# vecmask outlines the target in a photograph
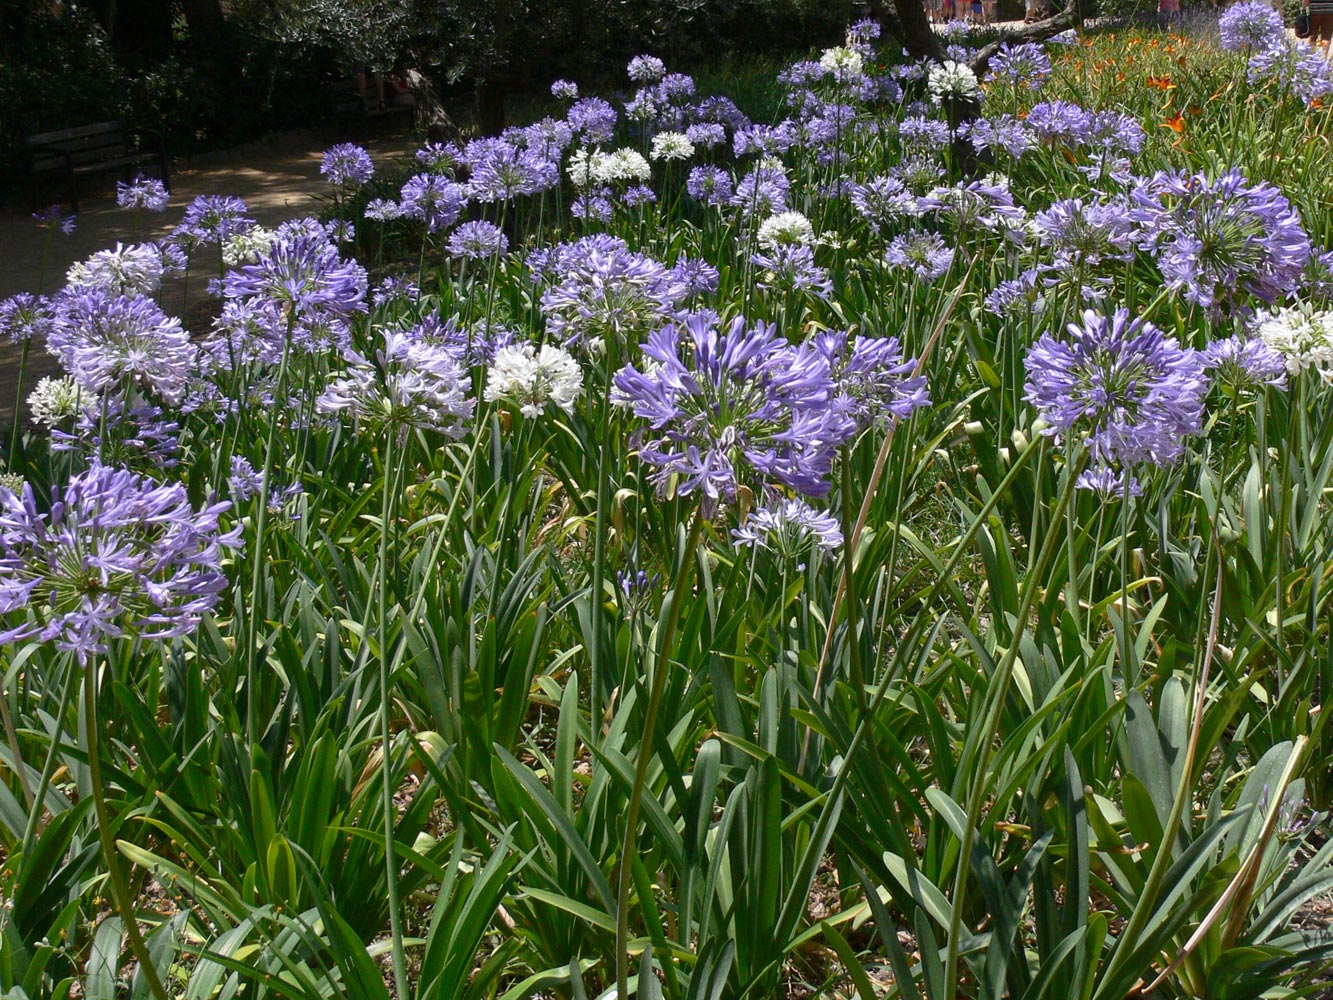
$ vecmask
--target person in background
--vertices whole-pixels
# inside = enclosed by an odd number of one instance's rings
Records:
[[[1330,40],[1333,36],[1333,0],[1306,0],[1303,9],[1309,20],[1309,32],[1308,39],[1311,45],[1327,54],[1329,50]]]
[[[1181,8],[1180,0],[1158,0],[1158,18],[1159,26],[1165,29],[1171,29],[1179,24]]]

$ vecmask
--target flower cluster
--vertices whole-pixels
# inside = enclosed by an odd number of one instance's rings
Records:
[[[497,351],[487,373],[484,395],[485,401],[504,401],[516,405],[525,417],[537,419],[551,404],[568,414],[572,414],[574,405],[583,392],[583,375],[578,363],[567,351],[548,344],[538,348],[530,344],[505,346]]]

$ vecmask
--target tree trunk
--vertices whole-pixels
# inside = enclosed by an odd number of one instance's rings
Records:
[[[431,80],[418,70],[410,68],[404,71],[403,76],[414,98],[415,106],[416,124],[431,140],[457,139],[461,133],[446,111]]]
[[[474,86],[477,122],[480,133],[484,136],[496,136],[505,128],[505,87],[498,79],[483,76],[476,79]]]
[[[215,42],[224,30],[225,22],[220,0],[182,0],[182,9],[189,32],[194,41],[205,43]]]
[[[912,59],[929,58],[943,60],[943,47],[938,36],[931,25],[924,4],[917,0],[882,0],[869,0],[869,8],[884,29],[900,41]]]

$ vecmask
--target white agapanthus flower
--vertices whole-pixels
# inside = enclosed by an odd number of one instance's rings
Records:
[[[864,66],[862,54],[850,48],[841,46],[830,48],[824,51],[820,58],[819,63],[825,70],[838,76],[851,76],[860,75],[863,71]]]
[[[693,144],[685,134],[672,131],[663,131],[653,137],[650,155],[651,160],[686,160],[694,154],[695,148]]]
[[[85,261],[73,264],[68,270],[66,279],[69,286],[77,288],[103,288],[115,294],[136,294],[151,295],[159,290],[165,270],[161,250],[153,244],[124,245],[118,242],[113,249],[98,251]]]
[[[1313,309],[1307,305],[1280,309],[1260,321],[1257,332],[1261,340],[1271,348],[1284,356],[1289,373],[1295,375],[1305,369],[1313,368],[1327,381],[1333,381],[1333,311]]]
[[[277,235],[272,231],[256,225],[243,232],[233,234],[223,243],[221,252],[224,265],[230,268],[236,268],[255,262],[271,249]]]
[[[770,217],[760,225],[757,237],[760,246],[769,249],[784,245],[794,245],[809,246],[815,241],[814,229],[808,218],[799,212],[787,211]]]
[[[79,415],[93,399],[89,393],[81,389],[71,376],[42,378],[28,397],[28,407],[34,422],[48,426],[56,426]]]
[[[946,99],[964,99],[977,97],[979,90],[979,84],[975,73],[965,64],[951,60],[947,60],[940,64],[935,64],[930,67],[927,80],[927,88],[935,103],[940,104]]]
[[[605,154],[601,154],[593,166],[593,175],[595,180],[601,183],[632,182],[645,182],[651,179],[651,168],[647,160],[637,151],[629,148],[621,148]]]
[[[551,404],[570,414],[583,389],[582,369],[572,355],[558,346],[548,345],[537,348],[529,343],[504,347],[497,351],[487,374],[487,383],[483,394],[486,401],[506,401],[518,405],[524,417],[537,418]]]
[[[580,148],[572,154],[566,169],[572,183],[579,188],[584,188],[596,182],[599,161],[607,155],[599,151]]]

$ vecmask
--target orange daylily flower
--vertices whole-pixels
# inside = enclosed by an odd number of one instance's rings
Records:
[[[1184,132],[1185,122],[1184,116],[1179,114],[1161,123],[1160,127],[1169,128],[1179,134]]]

